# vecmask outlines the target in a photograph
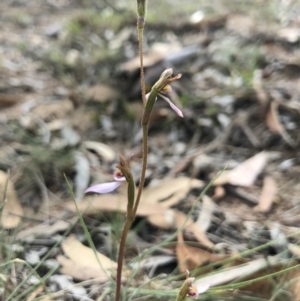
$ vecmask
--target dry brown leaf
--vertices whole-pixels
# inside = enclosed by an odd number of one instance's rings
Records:
[[[103,143],[94,141],[85,141],[84,140],[83,145],[87,150],[91,150],[93,151],[107,162],[111,162],[115,159],[116,155],[114,150],[109,146]]]
[[[72,102],[69,100],[63,100],[65,101],[43,103],[39,104],[33,108],[31,112],[33,113],[40,118],[45,121],[50,121],[54,119],[59,119],[63,118],[69,113],[73,110],[74,106]]]
[[[167,179],[162,181],[157,185],[150,187],[146,188],[143,192],[142,197],[142,203],[158,203],[167,208],[176,204],[193,188],[200,188],[204,187],[204,183],[198,179],[194,179],[187,177],[179,177],[172,179]]]
[[[204,195],[202,199],[202,204],[200,213],[196,222],[194,223],[204,232],[206,232],[209,228],[211,224],[211,219],[212,221],[213,214],[216,208],[216,205],[211,198],[206,195]]]
[[[196,224],[194,223],[192,219],[188,218],[185,214],[173,209],[166,209],[168,210],[161,211],[160,215],[154,215],[148,217],[148,221],[153,225],[163,229],[181,229],[182,225],[184,230],[191,232],[197,240],[207,248],[211,249],[214,245],[206,236],[204,232],[200,230]]]
[[[247,263],[243,264],[233,267],[222,269],[222,271],[203,277],[195,282],[194,285],[210,284],[211,287],[225,284],[234,280],[241,277],[247,277],[252,275],[267,268],[274,267],[282,264],[282,260],[275,256],[270,256],[266,259],[264,258],[260,258]]]
[[[31,238],[33,239],[35,237],[41,235],[48,237],[60,231],[64,231],[69,227],[72,222],[73,221],[69,222],[63,220],[59,220],[52,224],[53,225],[45,224],[40,224],[36,226],[30,227],[26,229],[19,232],[16,237],[16,240],[21,240]]]
[[[161,214],[157,214],[149,216],[148,216],[147,220],[153,225],[159,228],[164,229],[176,229],[176,220],[175,216],[176,216],[175,210],[171,209],[165,209]]]
[[[282,124],[280,123],[277,111],[278,106],[278,102],[274,101],[272,102],[271,102],[269,110],[267,113],[266,119],[266,123],[269,128],[272,132],[280,134],[283,130],[284,131]]]
[[[43,293],[44,287],[45,286],[41,285],[39,286],[27,297],[26,301],[32,301],[36,299],[37,295],[41,293],[42,291]]]
[[[86,199],[78,204],[78,207],[81,212],[88,215],[96,215],[101,213],[106,212],[118,211],[126,213],[127,211],[127,195],[122,195],[113,194],[111,195],[99,195],[92,197]],[[145,204],[141,202],[138,207],[137,214],[138,216],[142,216],[159,215],[164,214],[165,208],[158,204]],[[67,208],[76,213],[76,207],[73,201],[67,202]]]
[[[286,27],[277,31],[278,38],[279,37],[291,43],[296,43],[300,38],[300,29],[296,27]]]
[[[202,249],[190,246],[184,243],[183,236],[182,232],[178,232],[178,239],[176,247],[176,251],[177,259],[180,271],[183,273],[187,270],[191,271],[196,268],[205,264],[216,262],[225,258],[225,256],[217,255],[212,254]]]
[[[285,279],[285,283],[289,283],[291,284],[289,288],[287,289],[292,295],[293,301],[300,301],[300,274],[299,270],[294,270],[289,273],[288,272],[287,278],[289,279]]]
[[[107,276],[103,274],[103,272],[96,267],[90,267],[92,266],[86,267],[77,263],[72,260],[69,259],[62,255],[57,255],[56,259],[60,264],[62,266],[60,270],[61,274],[68,275],[78,280],[86,280],[94,278],[99,278],[99,283],[107,281]]]
[[[176,210],[175,213],[176,211],[175,219],[176,217],[176,225],[179,230],[184,224],[184,229],[187,231],[191,232],[200,243],[201,243],[206,247],[210,249],[213,248],[214,244],[209,240],[204,232],[200,229],[198,227],[193,221],[192,219],[188,218],[187,217],[185,214],[180,212]]]
[[[213,199],[216,200],[223,198],[226,194],[226,191],[224,187],[222,186],[216,186],[214,192]]]
[[[118,96],[118,94],[115,89],[113,89],[110,87],[105,85],[101,85],[100,84],[93,86],[89,87],[86,93],[88,99],[101,103],[104,103],[110,100],[113,100],[117,98]]]
[[[0,93],[0,106],[12,106],[21,102],[22,101],[22,97],[20,95],[16,95],[4,94]]]
[[[290,243],[289,242],[288,247],[289,251],[298,258],[300,258],[300,246]]]
[[[268,156],[267,152],[261,152],[256,155],[248,159],[235,168],[229,171],[225,171],[214,181],[213,185],[217,186],[218,185],[229,184],[239,186],[243,186],[247,187],[253,185],[257,177],[261,172],[267,162]]]
[[[14,187],[13,183],[8,179],[8,174],[0,170],[0,205],[3,206],[3,199],[5,203],[2,211],[1,218],[1,223],[3,227],[7,229],[11,229],[17,227],[19,224],[23,215],[23,208],[22,208],[16,193]],[[5,200],[4,198],[5,195]]]
[[[74,166],[75,174],[74,180],[75,190],[75,198],[77,201],[81,200],[84,196],[85,195],[85,191],[88,187],[89,186],[90,174],[90,163],[87,157],[83,152],[77,151],[76,151],[74,155],[75,162]]]
[[[266,116],[266,123],[269,128],[272,132],[280,134],[286,143],[293,147],[295,146],[295,143],[287,133],[285,130],[285,129],[281,123],[280,122],[278,115],[278,111],[277,111],[279,103],[278,101],[272,101],[269,109]]]
[[[70,235],[62,244],[62,248],[64,252],[69,258],[69,259],[61,257],[58,258],[63,266],[63,272],[69,272],[68,275],[72,276],[77,279],[83,280],[88,279],[102,277],[102,276],[107,279],[111,274],[112,270],[115,270],[118,264],[104,255],[98,252],[97,253],[98,258],[101,264],[99,264],[94,252],[91,248],[85,246],[78,241],[74,235]]]
[[[258,211],[263,213],[267,213],[271,209],[274,198],[277,192],[277,187],[276,183],[272,177],[268,176],[267,175],[264,179],[263,186],[259,201],[259,204],[255,207],[254,208],[255,211]]]

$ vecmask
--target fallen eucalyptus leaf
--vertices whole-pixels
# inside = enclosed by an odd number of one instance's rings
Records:
[[[218,176],[212,184],[216,186],[220,185],[229,184],[239,186],[243,186],[247,187],[253,185],[258,175],[259,175],[266,164],[267,163],[268,155],[266,152],[261,152],[256,155],[248,159],[235,168],[229,171],[224,171],[219,177]]]
[[[14,187],[13,183],[9,180],[8,175],[4,172],[0,170],[0,206],[3,207],[1,215],[1,223],[4,228],[8,229],[12,229],[18,226],[20,222],[23,215],[23,208],[22,208],[16,193]],[[4,204],[2,203],[4,200]]]

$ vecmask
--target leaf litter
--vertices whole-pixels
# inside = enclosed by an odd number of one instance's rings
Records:
[[[294,12],[297,3],[279,1],[280,12],[272,9],[275,18],[265,18],[266,11],[257,9],[256,1],[246,8],[241,4],[221,1],[217,8],[207,3],[214,15],[197,6],[186,12],[177,4],[168,9],[170,20],[162,7],[156,11],[157,23],[162,11],[164,22],[158,26],[149,18],[149,25],[156,39],[149,38],[145,55],[147,88],[150,88],[162,71],[171,65],[183,73],[182,82],[174,86],[174,94],[186,118],[178,122],[159,100],[151,121],[150,130],[152,158],[148,165],[146,186],[138,215],[143,226],[132,229],[141,240],[157,246],[178,230],[177,237],[167,244],[169,257],[150,256],[138,268],[153,269],[149,276],[158,276],[162,264],[169,274],[179,266],[179,270],[203,268],[199,283],[209,281],[212,295],[216,286],[238,281],[247,274],[249,279],[270,274],[270,267],[277,271],[296,264],[292,257],[299,257],[298,244],[300,215],[298,146],[299,118],[299,32]],[[24,259],[33,250],[40,254],[58,241],[63,241],[50,256],[60,262],[60,270],[45,282],[50,295],[60,290],[76,298],[88,294],[95,300],[105,289],[77,283],[81,293],[69,289],[75,284],[72,279],[64,287],[57,284],[63,281],[54,277],[71,275],[76,282],[91,279],[100,282],[107,282],[107,275],[112,276],[108,265],[104,276],[90,249],[73,237],[82,237],[82,229],[76,224],[64,241],[62,236],[77,215],[75,205],[70,199],[63,173],[69,178],[88,228],[94,230],[92,238],[103,261],[114,267],[111,235],[117,211],[121,219],[126,211],[125,187],[110,195],[83,197],[83,191],[92,183],[102,183],[110,180],[118,153],[135,154],[131,163],[136,179],[140,168],[138,141],[140,114],[131,108],[141,104],[134,22],[119,18],[109,30],[103,22],[109,13],[112,25],[120,9],[111,2],[111,13],[100,2],[98,7],[88,8],[88,2],[78,4],[59,2],[37,5],[33,14],[30,5],[19,4],[23,10],[21,17],[12,3],[3,1],[0,6],[8,15],[0,20],[3,29],[0,35],[1,50],[0,143],[1,194],[8,182],[6,199],[1,205],[1,222],[5,240],[11,238],[11,229],[21,228],[16,237],[18,244],[24,245]],[[270,299],[282,298],[281,292],[272,286],[272,280],[264,279],[258,284],[234,291],[241,300],[248,295]],[[277,285],[289,291],[291,301],[299,299],[299,276],[297,270],[276,277]],[[215,174],[224,170],[192,211],[195,200]],[[128,260],[139,253],[142,242],[128,247]],[[28,295],[29,299],[45,295],[46,287],[40,286]],[[4,271],[5,283],[21,281],[12,273]],[[236,252],[249,252],[242,261],[235,260]],[[232,258],[231,268],[221,263]],[[28,43],[24,44],[19,38],[28,35]],[[47,267],[37,270],[43,276]],[[16,258],[23,255],[12,250]],[[178,142],[185,146],[178,151]],[[283,162],[292,162],[283,168]],[[28,273],[25,267],[20,275]],[[210,263],[216,270],[212,274]],[[264,258],[269,258],[268,268]],[[42,17],[38,21],[34,13]],[[254,247],[262,248],[251,252]]]

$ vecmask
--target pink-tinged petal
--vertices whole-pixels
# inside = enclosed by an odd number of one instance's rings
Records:
[[[127,180],[126,179],[123,175],[121,176],[117,173],[115,173],[114,176],[115,181],[120,182]]]
[[[87,189],[86,189],[85,193],[94,192],[94,193],[105,194],[113,191],[119,187],[122,183],[120,182],[107,182],[109,183],[104,183],[92,186]]]
[[[189,292],[188,295],[191,299],[196,299],[199,295],[200,294],[204,293],[205,292],[209,289],[210,285],[208,284],[202,284],[204,285],[193,286],[191,287]]]
[[[163,98],[166,102],[167,101],[171,108],[175,111],[177,115],[183,118],[184,117],[182,111],[169,100],[168,98],[161,94],[158,95]]]

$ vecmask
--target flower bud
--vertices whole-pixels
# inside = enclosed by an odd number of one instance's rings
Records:
[[[144,19],[145,19],[146,15],[147,5],[147,0],[137,0],[137,9],[138,17]]]

